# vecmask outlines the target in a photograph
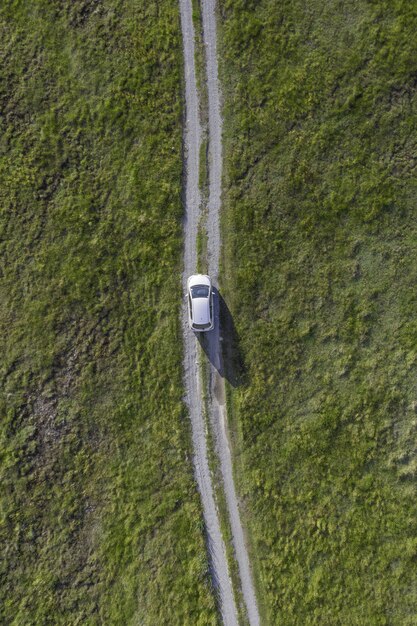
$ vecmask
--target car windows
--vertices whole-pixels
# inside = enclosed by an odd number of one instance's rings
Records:
[[[204,330],[209,328],[211,326],[211,322],[210,322],[202,324],[194,323],[193,326],[196,329],[200,329]]]
[[[209,295],[209,287],[204,285],[199,285],[195,286],[191,286],[191,294],[193,299],[196,298],[207,298]]]

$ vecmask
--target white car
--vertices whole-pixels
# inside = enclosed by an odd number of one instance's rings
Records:
[[[190,329],[199,332],[203,332],[212,330],[214,326],[213,313],[213,292],[210,277],[206,275],[198,274],[189,277],[187,283],[188,313]]]

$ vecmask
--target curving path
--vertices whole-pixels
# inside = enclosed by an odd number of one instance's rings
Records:
[[[197,340],[188,327],[186,303],[184,300],[182,321],[183,325],[186,396],[192,427],[195,473],[202,500],[212,578],[218,597],[223,621],[226,626],[238,624],[237,612],[228,567],[225,548],[214,498],[212,481],[207,456],[206,428],[203,413],[202,391],[199,373]],[[233,480],[232,463],[227,435],[224,381],[220,374],[219,302],[215,297],[215,329],[206,335],[210,366],[209,395],[209,419],[215,436],[216,448],[220,463],[233,538],[236,559],[238,563],[242,590],[250,625],[255,626],[260,624],[256,600],[238,507],[238,502]],[[196,84],[194,34],[191,0],[180,0],[181,22],[183,38],[186,102],[185,153],[185,179],[184,262],[183,285],[185,294],[187,277],[196,272],[197,262],[196,244],[201,201],[199,189],[199,163],[201,136],[198,93]],[[208,233],[208,260],[210,276],[216,285],[218,279],[220,244],[219,214],[221,205],[222,134],[217,58],[215,4],[214,0],[201,0],[205,49],[209,115],[209,192],[207,225]]]
[[[202,501],[207,538],[207,542],[212,579],[219,599],[220,609],[224,623],[233,626],[238,624],[237,614],[227,562],[226,553],[213,493],[213,488],[207,455],[206,427],[203,414],[202,395],[197,357],[198,353],[195,335],[188,328],[186,301],[184,301],[183,310],[184,364],[186,391],[186,398],[192,426],[195,474]],[[186,181],[185,185],[184,260],[183,287],[186,294],[186,281],[189,275],[195,273],[197,262],[196,244],[201,200],[199,190],[199,157],[201,138],[201,130],[199,118],[199,104],[197,90],[194,58],[195,52],[191,0],[180,0],[181,20],[183,39],[186,101],[185,155]]]

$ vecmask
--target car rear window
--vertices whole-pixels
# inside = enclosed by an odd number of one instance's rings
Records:
[[[193,326],[195,329],[205,329],[210,327],[211,323],[209,321],[208,323],[202,324],[200,324],[194,323]]]
[[[207,298],[209,295],[209,287],[205,285],[199,285],[191,287],[191,292],[192,298]]]

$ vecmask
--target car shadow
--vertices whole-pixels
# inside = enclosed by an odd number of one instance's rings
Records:
[[[230,311],[224,299],[216,288],[214,295],[215,323],[219,327],[208,333],[195,333],[202,348],[211,363],[219,373],[223,377],[235,388],[243,385],[247,383],[247,373],[242,352],[240,348],[240,340]],[[217,341],[220,341],[220,358],[218,358],[218,351],[212,343]]]

